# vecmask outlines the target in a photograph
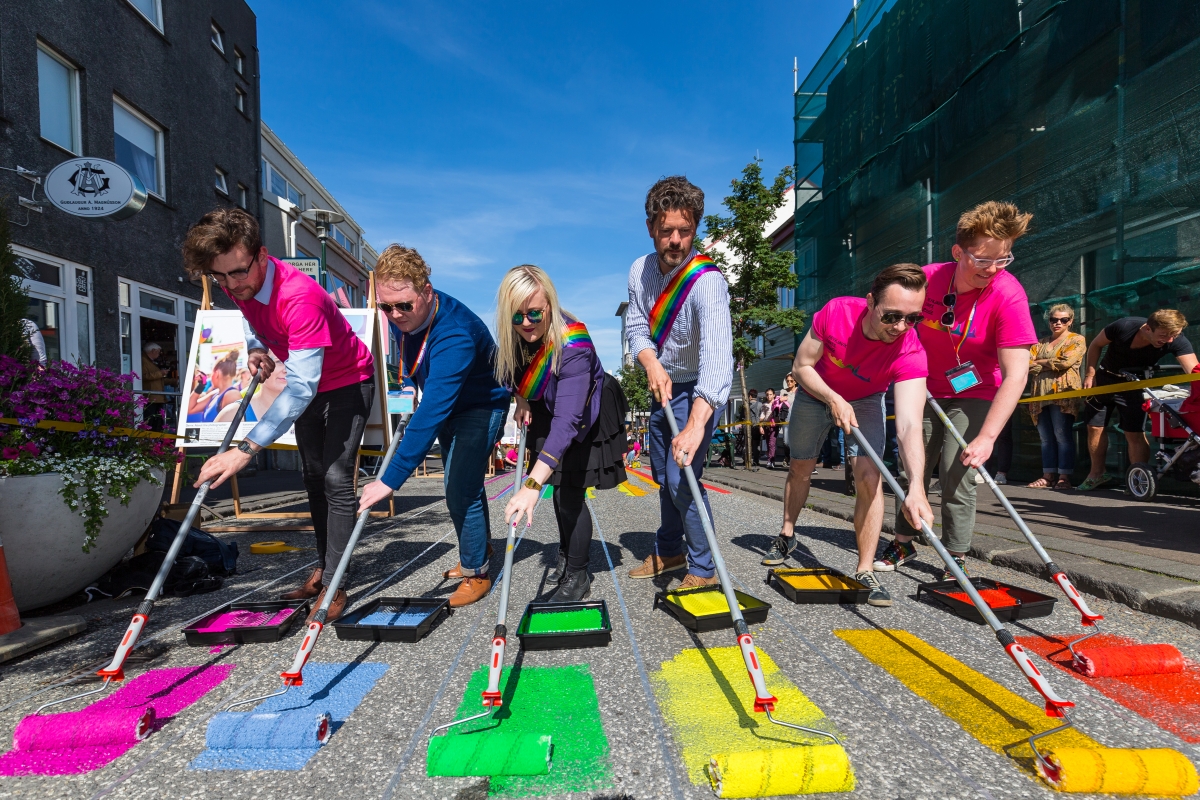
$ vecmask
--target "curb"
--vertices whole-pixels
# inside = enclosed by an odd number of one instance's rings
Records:
[[[1062,567],[1077,588],[1096,597],[1120,603],[1141,612],[1178,621],[1200,629],[1200,584],[1147,571],[1101,561],[1047,548],[1058,565]],[[1027,543],[976,532],[968,556],[1049,581],[1045,566]],[[735,480],[709,472],[705,476],[707,480],[745,492],[783,502],[783,491]],[[853,522],[853,513],[810,493],[807,508],[844,521]],[[894,526],[885,519],[882,528],[884,533],[895,535]]]

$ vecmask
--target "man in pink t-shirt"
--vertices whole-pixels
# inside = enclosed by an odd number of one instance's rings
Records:
[[[925,469],[920,425],[925,401],[927,358],[914,329],[920,320],[927,280],[924,271],[915,264],[895,264],[878,273],[866,298],[840,297],[831,300],[813,316],[811,326],[796,355],[792,372],[799,384],[787,424],[791,460],[784,495],[785,508],[782,529],[762,563],[771,566],[782,564],[795,547],[794,524],[808,497],[812,475],[821,446],[833,424],[847,431],[847,456],[856,456],[857,445],[850,437],[851,428],[858,428],[877,453],[884,452],[885,424],[883,394],[891,384],[895,386],[896,425],[901,457],[908,469],[919,474]],[[883,519],[882,477],[873,463],[867,458],[855,458],[853,469],[856,488],[855,523],[858,557],[855,578],[870,588],[869,604],[889,607],[893,601],[872,570]],[[902,509],[911,519],[932,521],[933,515],[923,490],[914,486]]]
[[[984,465],[991,455],[994,442],[1007,425],[1027,382],[1029,347],[1038,341],[1025,292],[1017,279],[1005,269],[1013,262],[1012,244],[1026,232],[1032,214],[1021,213],[1014,204],[992,201],[974,207],[959,218],[952,252],[955,261],[925,266],[929,284],[918,334],[928,356],[929,390],[969,446],[962,451],[930,408],[924,418],[925,469],[920,482],[913,478],[921,473],[906,471],[910,484],[928,486],[935,465],[939,470],[943,542],[964,572],[975,521],[976,485],[974,468]],[[895,539],[874,564],[876,570],[889,571],[916,557],[916,528],[898,515]],[[947,569],[942,579],[953,579]]]
[[[256,220],[242,209],[219,209],[204,216],[189,232],[183,248],[187,272],[206,281],[211,276],[243,313],[250,373],[268,378],[276,366],[267,349],[286,364],[287,384],[238,447],[206,461],[195,486],[211,479],[214,488],[246,466],[257,452],[294,426],[318,549],[318,566],[300,588],[282,595],[287,600],[316,598],[315,615],[356,523],[358,501],[353,487],[356,457],[375,396],[374,358],[324,289],[292,266],[267,255]],[[345,608],[346,592],[339,588],[330,602],[326,622],[336,620]]]

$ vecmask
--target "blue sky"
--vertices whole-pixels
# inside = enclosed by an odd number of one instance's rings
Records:
[[[651,249],[642,212],[645,192],[660,176],[683,173],[706,192],[706,212],[717,212],[732,179],[758,153],[768,177],[792,162],[792,58],[799,57],[801,80],[850,10],[850,1],[638,3],[401,3],[364,1],[249,0],[258,17],[263,118],[352,214],[378,251],[395,241],[418,248],[432,267],[434,286],[460,298],[492,325],[496,287],[508,267],[534,262],[551,273],[565,307],[588,325],[607,369],[620,366],[618,305],[625,297],[630,262]]]

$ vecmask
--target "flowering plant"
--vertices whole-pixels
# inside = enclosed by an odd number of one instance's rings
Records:
[[[100,368],[53,361],[45,367],[0,354],[0,418],[17,419],[17,424],[0,424],[0,477],[59,473],[64,481],[60,494],[69,507],[85,519],[84,553],[90,550],[108,513],[105,503],[110,497],[127,506],[137,485],[146,480],[159,483],[154,473],[176,463],[179,457],[170,439],[138,436],[116,429],[147,430],[148,426],[135,420],[136,411],[145,402],[131,391],[131,377]],[[83,423],[81,431],[35,427],[39,421]]]

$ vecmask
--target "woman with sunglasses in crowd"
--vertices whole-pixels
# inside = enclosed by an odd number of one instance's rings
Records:
[[[1030,349],[1030,371],[1032,396],[1037,397],[1083,388],[1079,368],[1087,349],[1085,337],[1070,330],[1074,317],[1073,309],[1068,304],[1056,304],[1045,314],[1051,331]],[[1031,488],[1071,489],[1070,475],[1073,471],[1076,454],[1073,427],[1081,402],[1076,398],[1028,403],[1027,409],[1038,430],[1041,443],[1043,476],[1027,485]]]
[[[1007,268],[1013,263],[1012,244],[1025,233],[1033,215],[1020,212],[1014,204],[988,201],[959,216],[952,253],[954,261],[924,266],[929,284],[918,335],[928,357],[928,389],[969,446],[963,451],[930,408],[926,408],[924,424],[925,468],[923,476],[908,473],[910,485],[928,485],[934,468],[940,470],[942,541],[963,572],[974,529],[976,496],[975,469],[987,462],[1026,385],[1029,362],[1029,347],[1037,342],[1025,290]],[[913,540],[920,533],[897,513],[896,537],[875,563],[875,569],[889,571],[917,556]],[[942,579],[952,579],[948,569]]]
[[[544,485],[553,485],[553,506],[561,537],[555,567],[547,576],[547,586],[557,586],[550,602],[574,602],[590,596],[589,555],[593,526],[585,504],[587,488],[612,489],[627,479],[623,459],[628,448],[624,423],[628,407],[619,382],[604,370],[584,324],[562,311],[554,285],[545,272],[536,266],[524,265],[511,269],[501,282],[497,300],[498,346],[495,369],[496,380],[514,391],[516,399],[515,421],[528,427],[529,450],[535,454],[529,476],[506,505],[505,518],[532,521],[533,512]]]

